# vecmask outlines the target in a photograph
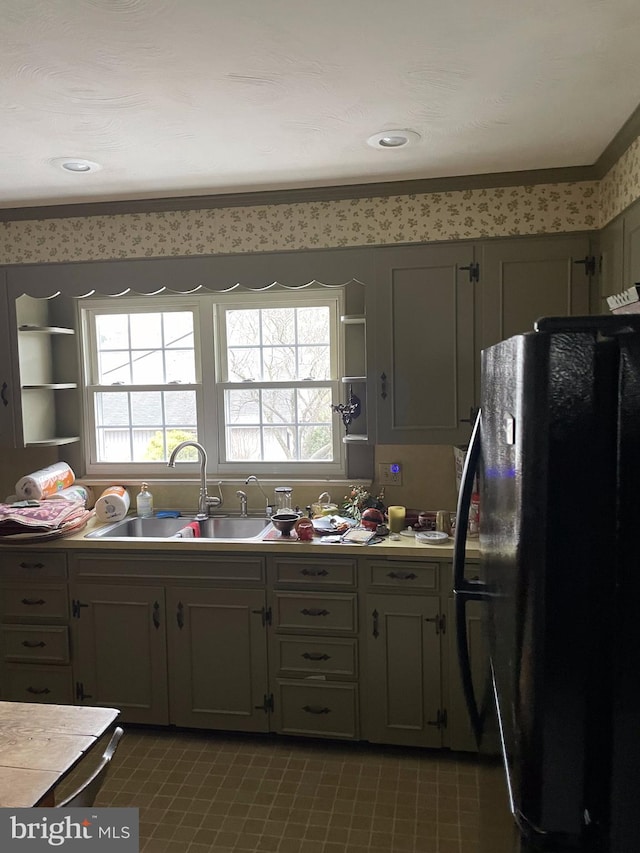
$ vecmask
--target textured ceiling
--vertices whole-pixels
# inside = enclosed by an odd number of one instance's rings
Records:
[[[363,183],[592,164],[640,102],[638,63],[640,20],[638,0],[395,0],[389,4],[365,0],[91,0],[0,0],[0,207],[206,194]],[[420,145],[393,151],[374,150],[365,143],[372,133],[397,127],[413,129],[423,136]],[[99,162],[103,169],[93,174],[66,174],[50,161],[72,156]]]

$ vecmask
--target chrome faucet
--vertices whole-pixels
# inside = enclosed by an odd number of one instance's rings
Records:
[[[187,440],[180,443],[173,449],[168,462],[168,467],[175,467],[175,461],[177,456],[185,447],[190,446],[194,447],[198,451],[200,462],[200,489],[198,507],[198,511],[196,517],[198,520],[207,518],[209,514],[209,507],[220,507],[223,502],[222,494],[220,488],[220,482],[218,485],[220,496],[209,496],[207,492],[207,456],[205,448],[199,442]]]
[[[246,492],[239,490],[236,492],[236,496],[240,499],[240,517],[248,517],[247,498]]]
[[[266,517],[270,519],[273,514],[273,506],[269,503],[269,499],[261,485],[258,479],[255,475],[250,475],[245,481],[245,485],[248,485],[250,483],[254,483],[257,485],[265,499],[266,505],[265,514],[266,512]]]

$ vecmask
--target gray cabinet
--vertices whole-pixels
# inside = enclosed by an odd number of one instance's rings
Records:
[[[4,700],[30,702],[71,703],[73,699],[70,657],[69,626],[66,585],[67,571],[65,554],[56,553],[20,551],[0,554],[0,698]]]
[[[76,698],[77,704],[101,705],[120,709],[122,721],[163,725],[169,722],[168,707],[165,596],[163,586],[134,585],[102,584],[73,584],[71,592],[72,616],[73,664]]]
[[[378,444],[456,444],[468,440],[470,410],[474,401],[474,288],[469,269],[474,260],[474,247],[468,243],[383,248],[376,251],[375,294],[375,343],[370,352],[369,380],[370,400],[376,400],[376,440]]]
[[[366,598],[367,622],[366,626],[367,682],[364,725],[365,738],[373,742],[429,747],[442,747],[442,731],[446,725],[441,692],[441,613],[439,596],[368,594]]]
[[[583,261],[592,255],[588,236],[569,236],[496,240],[483,242],[480,249],[480,286],[478,290],[478,340],[482,349],[521,332],[532,330],[534,321],[543,316],[585,315],[590,313],[590,277],[588,267]]]
[[[270,610],[273,622],[270,635],[270,655],[272,708],[271,729],[279,733],[304,736],[355,739],[360,736],[359,716],[358,615],[357,575],[356,560],[345,558],[280,556],[269,561]]]
[[[9,331],[9,305],[6,287],[6,271],[0,269],[0,447],[7,448],[15,446],[15,427],[14,423],[15,411],[18,400],[16,396],[16,388],[11,369],[13,360]]]
[[[623,283],[620,289],[624,290],[640,282],[640,203],[637,202],[625,212],[623,219]]]
[[[167,588],[167,629],[170,721],[179,726],[265,732],[269,730],[267,667],[267,650],[265,626],[265,594],[263,590],[188,588]]]

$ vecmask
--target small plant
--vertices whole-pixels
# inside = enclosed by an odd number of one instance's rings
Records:
[[[384,512],[386,508],[384,502],[384,489],[382,489],[377,496],[373,496],[363,485],[352,485],[350,487],[349,494],[345,496],[341,509],[344,516],[352,518],[359,522],[364,511],[370,507],[378,509]]]

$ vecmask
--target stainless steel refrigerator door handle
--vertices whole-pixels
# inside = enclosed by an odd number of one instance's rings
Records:
[[[464,579],[465,553],[469,512],[474,479],[478,466],[481,450],[481,410],[478,410],[468,450],[466,455],[456,514],[456,525],[454,541],[453,574],[456,620],[456,640],[460,673],[465,701],[468,710],[470,721],[476,740],[479,745],[482,732],[481,718],[473,686],[469,653],[466,620],[466,601],[471,600],[484,600],[486,596],[486,585],[480,581],[468,581]]]

